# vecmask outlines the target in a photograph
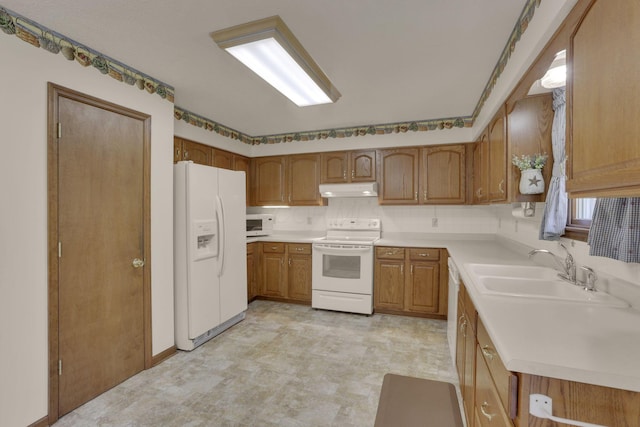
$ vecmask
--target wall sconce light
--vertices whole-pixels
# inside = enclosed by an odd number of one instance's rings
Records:
[[[341,95],[317,64],[285,24],[279,16],[271,17],[213,32],[210,35],[220,48],[225,50],[257,74],[298,106],[308,106],[336,102]]]
[[[545,74],[541,79],[541,84],[544,88],[551,89],[566,86],[566,49],[556,53],[554,60]]]

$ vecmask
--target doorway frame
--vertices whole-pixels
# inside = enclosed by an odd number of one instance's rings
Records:
[[[47,141],[47,180],[48,228],[48,357],[49,400],[48,405],[48,423],[52,424],[59,419],[59,380],[58,371],[59,349],[59,286],[58,241],[59,224],[58,209],[59,200],[58,181],[58,99],[62,97],[139,120],[143,122],[143,245],[145,263],[143,267],[143,324],[144,370],[152,367],[151,285],[151,237],[150,194],[151,126],[151,116],[53,83],[48,82],[47,87],[48,104]]]

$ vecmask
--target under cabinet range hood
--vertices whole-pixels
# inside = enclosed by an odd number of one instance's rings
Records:
[[[355,183],[333,184],[322,184],[318,187],[322,197],[330,198],[331,197],[377,197],[377,182],[367,182],[365,183]]]

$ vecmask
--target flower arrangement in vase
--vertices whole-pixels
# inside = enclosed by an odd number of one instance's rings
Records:
[[[539,194],[543,193],[545,188],[544,179],[541,172],[546,163],[548,158],[547,154],[542,154],[538,153],[533,155],[522,155],[519,157],[515,154],[512,159],[512,164],[519,168],[521,172],[521,176],[519,188],[521,194]]]

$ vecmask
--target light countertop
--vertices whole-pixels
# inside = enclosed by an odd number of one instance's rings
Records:
[[[640,364],[637,359],[640,354],[640,311],[634,308],[615,308],[529,298],[488,295],[478,292],[477,285],[465,266],[470,263],[493,264],[537,265],[527,257],[528,247],[506,239],[484,234],[438,234],[384,233],[375,246],[424,247],[446,248],[460,271],[461,278],[506,368],[512,371],[640,392]],[[310,243],[322,237],[325,233],[301,233],[297,232],[260,237],[254,241],[279,241],[297,243]]]

